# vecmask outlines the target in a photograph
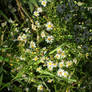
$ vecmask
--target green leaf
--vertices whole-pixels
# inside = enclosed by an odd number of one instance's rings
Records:
[[[9,62],[9,58],[5,58],[5,60],[4,58],[5,62]]]
[[[29,4],[30,3],[37,7],[38,6],[37,1],[38,0],[29,0]]]
[[[1,65],[0,70],[0,75],[3,71],[3,67]]]
[[[3,75],[4,74],[1,74],[0,79],[0,87],[2,85]]]
[[[3,59],[2,55],[1,57],[0,55],[0,61],[4,60]]]
[[[32,13],[34,9],[34,7],[38,7],[38,5],[37,0],[29,0],[28,4],[31,12]]]
[[[10,86],[10,83],[6,83],[2,85],[4,86],[1,88],[0,88],[0,92],[1,92],[1,90],[5,88],[6,87]]]
[[[34,7],[30,2],[29,4],[30,12],[32,13],[34,9]]]
[[[8,22],[8,17],[3,13],[4,12],[0,10],[0,15],[2,15]]]

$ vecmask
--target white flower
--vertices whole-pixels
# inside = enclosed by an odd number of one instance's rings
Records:
[[[62,77],[64,70],[62,69],[58,69],[57,74],[59,77]]]
[[[38,72],[43,68],[39,67],[35,70]]]
[[[43,89],[43,85],[41,84],[40,86],[39,84],[37,90],[42,91]]]
[[[47,64],[47,66],[53,66],[53,62],[52,61],[48,61]]]
[[[57,67],[58,63],[56,62],[57,63],[53,63],[53,67]]]
[[[26,49],[26,52],[29,53],[31,52],[30,49]]]
[[[32,29],[35,30],[36,30],[36,25],[32,24]]]
[[[47,66],[48,68],[48,70],[52,71],[53,69],[53,65],[51,66]]]
[[[27,32],[29,31],[29,28],[23,28],[24,31]]]
[[[10,18],[8,22],[13,24],[15,22]]]
[[[47,44],[48,43],[52,43],[54,39],[54,37],[52,36],[48,36],[46,39]]]
[[[62,51],[61,56],[61,58],[65,58],[66,56],[64,51]]]
[[[69,75],[67,71],[64,71],[62,75],[64,76],[62,77],[68,77],[68,75]]]
[[[73,62],[71,61],[67,61],[66,63],[66,67],[67,67],[71,66]]]
[[[43,56],[42,58],[41,56],[41,61],[45,61],[45,56]]]
[[[60,54],[56,54],[55,57],[56,59],[60,59]]]
[[[51,71],[52,71],[54,66],[53,67],[53,63],[54,62],[50,61],[48,62],[47,63],[47,68]]]
[[[37,56],[32,60],[37,61],[39,58]]]
[[[23,34],[22,37],[23,40],[26,40],[27,39],[27,35],[25,34]]]
[[[20,41],[25,41],[27,39],[27,35],[25,34],[23,34],[17,37],[19,38],[16,38]]]
[[[59,63],[59,68],[62,68],[64,66],[64,62],[63,61]]]
[[[30,46],[30,48],[33,48],[31,49],[36,48],[36,46],[35,42],[31,41]]]
[[[77,59],[75,58],[74,57],[73,61],[76,65],[77,62]]]
[[[5,22],[0,24],[2,25],[0,26],[5,27],[7,24],[7,22]]]
[[[34,16],[37,16],[35,17],[39,16],[39,12],[38,11],[34,11]]]
[[[40,23],[37,21],[35,21],[36,26],[39,28],[40,27]]]
[[[38,7],[37,10],[37,12],[41,13],[42,12],[42,8],[40,7]]]
[[[60,47],[58,50],[57,48],[57,53],[60,54],[61,54],[62,50]]]
[[[47,22],[46,27],[47,27],[47,31],[49,31],[53,29],[53,24],[51,22]]]
[[[53,82],[53,79],[50,79],[46,82],[50,83]]]
[[[25,88],[25,91],[28,92],[29,92],[29,88]]]
[[[40,3],[45,7],[47,3],[47,2],[48,1],[44,0]]]
[[[18,36],[18,38],[16,38],[20,41],[24,41],[23,40],[22,36]]]
[[[25,57],[21,56],[20,57],[19,56],[20,60],[25,60]]]
[[[44,30],[42,33],[41,31],[41,36],[42,38],[46,37]]]

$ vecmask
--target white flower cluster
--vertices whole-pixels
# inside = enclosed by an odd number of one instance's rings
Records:
[[[61,59],[66,57],[65,53],[60,47],[57,51],[57,54],[55,56],[56,59]]]
[[[25,41],[26,43],[27,39],[27,35],[26,34],[22,34],[18,36],[17,40],[21,41]]]
[[[38,17],[40,15],[38,14],[42,12],[42,8],[40,7],[39,7],[38,6],[37,11],[34,11],[34,16]]]

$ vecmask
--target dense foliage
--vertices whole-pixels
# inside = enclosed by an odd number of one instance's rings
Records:
[[[0,0],[0,92],[43,92],[91,92],[92,90],[92,68],[91,70],[92,64],[91,58],[92,54],[92,45],[91,47],[92,41],[91,43],[92,37],[92,4],[91,6],[92,1],[90,0]]]

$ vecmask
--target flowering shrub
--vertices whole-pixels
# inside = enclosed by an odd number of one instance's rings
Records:
[[[7,16],[6,15],[2,10],[2,8],[1,7],[0,14],[0,48],[0,65],[1,63],[0,70],[0,92],[54,92],[90,92],[92,89],[92,75],[91,64],[92,66],[91,57],[91,44],[92,36],[91,38],[92,33],[92,29],[91,25],[92,21],[91,14],[92,16],[92,9],[88,0],[88,4],[85,0],[84,1],[70,0],[38,0],[40,1],[33,0],[35,1],[28,0],[28,2],[25,0],[21,1],[17,0],[15,2],[17,6],[11,6],[14,7],[12,12],[11,10],[11,15]],[[28,3],[30,7],[27,7]],[[31,11],[30,9],[31,6]]]

